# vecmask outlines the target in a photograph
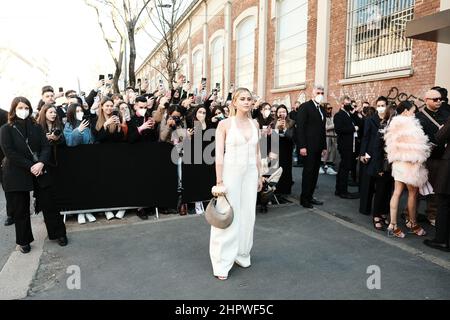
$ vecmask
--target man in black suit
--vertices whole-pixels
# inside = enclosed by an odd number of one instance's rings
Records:
[[[351,170],[355,151],[356,149],[356,143],[357,135],[360,123],[360,120],[354,111],[351,100],[347,95],[342,100],[342,107],[340,111],[334,115],[334,119],[335,131],[337,135],[337,148],[340,154],[341,160],[339,166],[338,173],[336,177],[336,186],[335,195],[347,199],[355,199],[359,198],[359,193],[348,193],[348,177]]]
[[[296,124],[297,146],[303,159],[302,190],[300,198],[300,204],[306,208],[311,208],[315,205],[321,205],[324,203],[312,197],[317,183],[321,161],[321,157],[325,155],[327,151],[326,138],[326,110],[321,106],[324,96],[324,87],[320,85],[315,85],[313,91],[313,95],[314,99],[303,103],[298,110],[296,118]]]

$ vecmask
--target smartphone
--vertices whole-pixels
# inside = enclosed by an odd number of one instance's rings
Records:
[[[63,87],[59,87],[59,92],[64,92],[63,89]]]
[[[118,110],[114,110],[112,113],[113,116],[115,116],[119,117],[119,111]]]
[[[216,89],[219,93],[220,91],[220,83],[216,83],[215,86]]]
[[[202,86],[203,89],[204,87],[205,89],[206,85],[207,78],[202,78],[201,82]]]
[[[159,88],[162,89],[163,89],[163,81],[161,78],[159,81]]]
[[[137,80],[137,83],[141,83],[141,79],[139,77]]]
[[[113,74],[108,74],[108,79],[111,80],[113,79]]]

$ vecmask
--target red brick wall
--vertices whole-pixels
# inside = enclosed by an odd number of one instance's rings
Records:
[[[435,69],[436,65],[435,61],[437,46],[435,43],[414,40],[412,48],[412,66],[414,73],[412,77],[362,83],[342,86],[339,81],[345,78],[345,52],[347,20],[347,15],[342,13],[347,11],[347,0],[333,0],[331,10],[331,21],[330,46],[328,85],[328,101],[337,109],[339,98],[343,95],[348,95],[358,101],[369,101],[373,106],[377,97],[381,95],[394,97],[403,91],[407,96],[412,95],[418,97],[422,97],[427,90],[434,85],[435,77]],[[423,1],[417,0],[415,8],[415,18],[431,14],[439,10],[440,4],[440,0],[431,0]],[[394,87],[399,89],[398,94],[395,90],[389,90]]]

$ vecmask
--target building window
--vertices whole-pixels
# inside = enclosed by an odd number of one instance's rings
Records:
[[[203,61],[202,52],[201,50],[197,50],[193,55],[193,86],[194,90],[200,86],[201,85],[201,81],[203,69]]]
[[[346,76],[347,78],[407,68],[411,66],[412,50],[412,40],[405,38],[406,23],[413,19],[415,0],[349,0],[347,42]]]
[[[236,44],[237,48],[236,69],[236,81],[237,87],[242,87],[247,88],[251,91],[254,91],[254,66],[255,44],[255,28],[256,24],[255,17],[249,17],[240,23],[237,27],[237,31]]]
[[[183,58],[180,62],[178,74],[178,76],[183,75],[187,78],[186,79],[188,78],[187,69],[187,62],[186,58]]]
[[[278,0],[277,7],[277,23],[276,46],[275,79],[275,85],[277,88],[301,84],[306,81],[306,67],[308,8],[308,0]]]
[[[211,88],[215,87],[218,82],[220,86],[223,89],[222,81],[223,75],[223,66],[224,46],[224,42],[222,37],[218,37],[211,43],[211,78]]]

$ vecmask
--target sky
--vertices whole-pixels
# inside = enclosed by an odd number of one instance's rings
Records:
[[[13,97],[19,95],[29,98],[33,106],[37,104],[40,97],[40,89],[45,85],[51,85],[56,89],[62,86],[65,90],[72,89],[79,91],[78,82],[81,90],[87,93],[92,89],[98,79],[99,74],[114,73],[114,65],[102,36],[94,9],[87,6],[83,0],[0,0],[0,107],[8,110]],[[151,41],[143,34],[137,37],[137,53],[136,68],[145,59],[155,45],[155,41]],[[24,65],[17,55],[25,59],[35,66],[48,71],[46,76],[36,67],[19,68]],[[182,0],[184,5],[188,5],[192,0]]]

